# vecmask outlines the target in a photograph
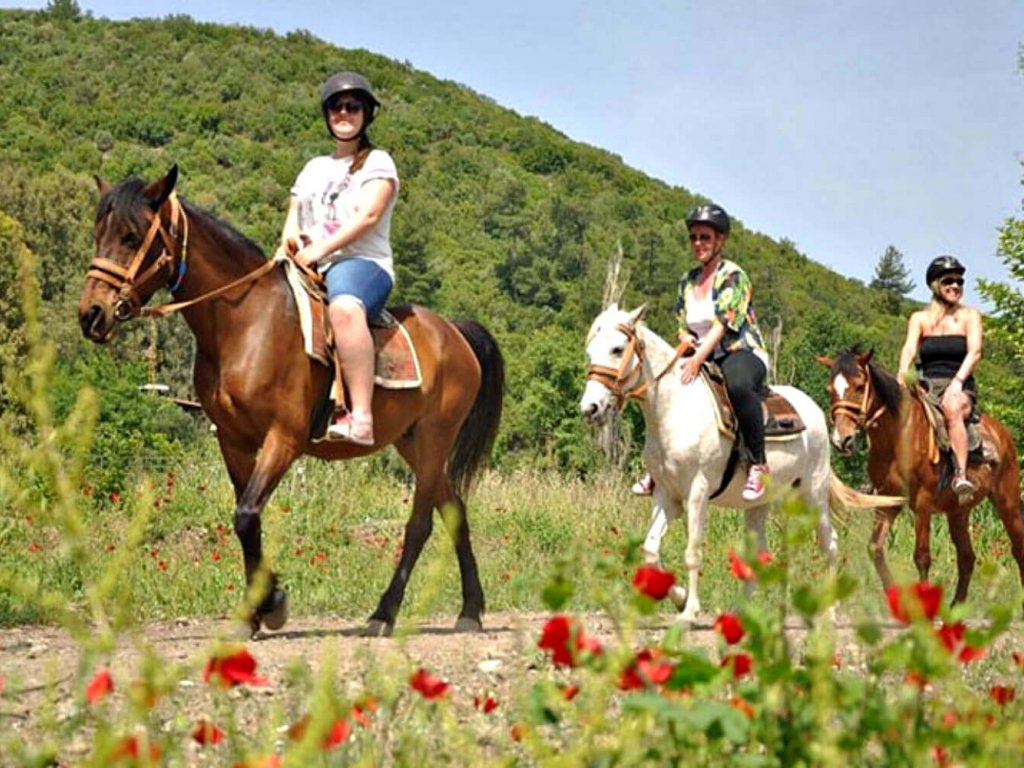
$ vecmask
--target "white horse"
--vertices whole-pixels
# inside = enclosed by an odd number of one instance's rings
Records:
[[[771,505],[793,489],[811,507],[818,510],[817,543],[834,571],[837,558],[837,541],[830,514],[830,500],[848,507],[875,507],[893,499],[860,494],[845,486],[831,470],[829,436],[824,413],[808,395],[792,386],[773,386],[772,390],[786,397],[803,421],[806,429],[793,439],[766,442],[766,457],[772,473],[764,496],[756,502],[747,502],[740,496],[747,474],[740,466],[725,488],[712,500],[724,477],[733,442],[718,430],[712,392],[702,377],[685,386],[680,379],[677,350],[640,322],[645,307],[629,312],[612,305],[596,318],[587,337],[588,379],[580,405],[582,417],[600,424],[630,396],[639,399],[646,423],[645,462],[655,482],[651,523],[643,546],[646,561],[658,563],[661,543],[670,522],[687,510],[688,532],[685,561],[688,572],[688,590],[675,586],[670,596],[682,611],[682,621],[694,621],[702,608],[697,590],[707,506],[745,510],[747,526],[755,531],[760,549],[766,549],[766,516]]]

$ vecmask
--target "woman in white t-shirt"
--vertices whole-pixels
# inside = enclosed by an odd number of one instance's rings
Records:
[[[374,349],[368,323],[385,305],[394,281],[390,232],[391,216],[398,192],[399,181],[395,164],[388,153],[374,147],[366,132],[380,106],[367,79],[355,72],[340,72],[329,77],[321,89],[321,106],[329,133],[336,142],[333,154],[314,158],[307,163],[293,184],[287,217],[281,233],[281,249],[286,252],[289,240],[303,244],[293,258],[302,265],[317,269],[325,276],[329,303],[329,317],[351,402],[351,411],[336,417],[326,432],[329,438],[370,446],[374,444],[372,409]]]

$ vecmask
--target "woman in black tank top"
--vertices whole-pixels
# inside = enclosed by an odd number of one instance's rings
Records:
[[[908,372],[915,359],[920,360],[920,374],[927,382],[930,397],[938,398],[945,420],[951,448],[956,462],[957,471],[951,487],[965,501],[975,493],[976,487],[967,477],[967,443],[966,420],[970,415],[976,395],[973,371],[981,357],[982,337],[981,316],[979,312],[962,304],[965,268],[954,256],[939,256],[929,266],[925,277],[934,297],[929,306],[911,316],[899,363],[898,380],[905,386]]]

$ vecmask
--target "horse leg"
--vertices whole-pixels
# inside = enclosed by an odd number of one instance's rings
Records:
[[[877,573],[882,583],[883,589],[888,589],[893,582],[892,576],[887,564],[885,552],[889,535],[894,521],[902,507],[889,507],[876,510],[875,514],[874,525],[868,546],[868,552],[874,564]]]
[[[923,499],[919,497],[914,507],[915,515],[915,538],[914,561],[918,571],[919,581],[924,582],[928,581],[931,562],[930,540],[931,528],[931,499]]]
[[[670,521],[678,516],[680,512],[678,505],[674,505],[670,502],[667,493],[656,483],[653,495],[653,505],[651,519],[646,537],[644,541],[642,552],[645,563],[661,567],[660,558],[660,551],[663,538],[667,532]],[[668,595],[679,612],[685,608],[687,601],[687,591],[683,586],[677,584],[671,587]]]
[[[271,571],[264,572],[263,565],[261,511],[283,476],[300,453],[296,445],[272,432],[267,437],[252,466],[251,472],[237,501],[234,522],[234,528],[242,547],[248,593],[246,599],[257,603],[250,610],[249,624],[253,633],[259,630],[261,623],[271,630],[281,629],[287,619],[287,593],[278,586],[277,575]]]
[[[441,516],[455,547],[460,570],[463,604],[454,629],[459,632],[478,632],[482,630],[482,616],[485,609],[483,589],[480,582],[478,568],[471,544],[469,524],[464,501],[452,489],[446,478],[442,483],[445,487],[444,500],[440,507]]]
[[[750,508],[744,510],[747,525],[748,529],[756,534],[758,551],[767,551],[766,525],[767,516],[769,511],[769,506],[759,506]],[[747,599],[751,597],[757,587],[755,579],[748,579],[744,585],[744,592]]]
[[[688,535],[685,553],[685,563],[688,570],[689,593],[685,609],[680,617],[683,622],[694,622],[702,609],[698,592],[699,573],[701,562],[701,548],[703,541],[707,507],[708,502],[706,484],[699,477],[691,487],[687,504]]]
[[[969,511],[961,506],[957,506],[955,510],[948,515],[948,521],[950,534],[956,550],[957,558],[957,572],[958,576],[955,594],[952,601],[953,605],[963,602],[966,598],[970,581],[972,577],[976,559],[970,538],[969,527]]]
[[[433,523],[432,513],[438,498],[438,489],[443,477],[444,463],[447,457],[439,450],[419,450],[408,440],[401,440],[394,445],[413,470],[416,477],[412,514],[405,527],[403,544],[399,563],[387,588],[368,622],[365,633],[370,636],[386,636],[391,634],[412,571],[432,531]],[[422,431],[418,425],[417,434]]]

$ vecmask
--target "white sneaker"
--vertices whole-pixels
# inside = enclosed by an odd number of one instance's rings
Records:
[[[742,492],[742,497],[745,501],[752,502],[759,500],[763,497],[765,490],[765,479],[771,475],[766,465],[761,465],[753,464],[749,470],[747,480]]]
[[[637,480],[632,487],[632,494],[640,496],[649,496],[653,494],[654,482],[650,473],[646,473],[645,475]]]

